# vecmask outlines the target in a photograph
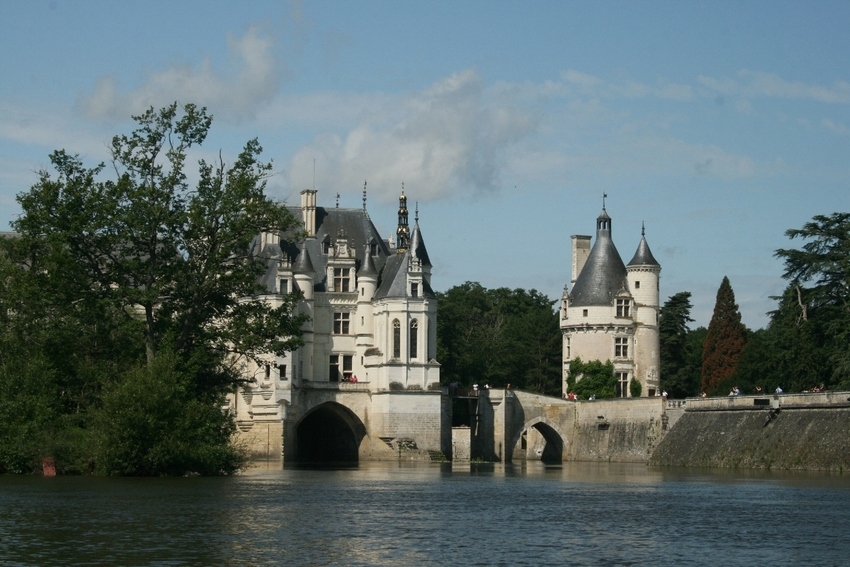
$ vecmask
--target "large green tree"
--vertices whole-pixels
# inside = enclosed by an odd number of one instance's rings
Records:
[[[39,455],[55,453],[60,468],[127,474],[183,473],[189,467],[202,472],[227,472],[239,465],[238,451],[230,445],[231,423],[220,411],[224,395],[240,381],[239,359],[281,353],[298,345],[303,318],[291,314],[297,297],[289,296],[275,309],[265,302],[257,282],[266,262],[254,254],[252,242],[260,231],[291,231],[297,223],[284,206],[266,197],[265,184],[272,167],[259,159],[261,148],[255,139],[248,142],[232,163],[199,161],[195,182],[190,184],[186,164],[188,151],[204,141],[212,121],[205,109],[174,104],[159,110],[150,109],[136,118],[136,130],[112,139],[110,163],[86,166],[80,157],[60,150],[50,155],[54,172],[41,171],[37,184],[17,198],[24,214],[12,224],[19,236],[0,240],[0,317],[5,325],[0,334],[1,359],[9,362],[0,369],[0,390],[14,393],[0,400],[0,432],[29,432],[28,426],[41,423],[40,432],[31,437],[48,441],[30,449],[27,457],[33,467]],[[147,415],[161,426],[137,431],[166,431],[170,433],[159,441],[146,434],[109,437],[122,429],[134,429],[133,415]],[[18,470],[26,460],[21,452],[4,463],[0,446],[0,470]],[[44,384],[26,386],[38,371],[45,377]],[[44,390],[57,401],[46,405],[37,400]],[[14,420],[28,411],[40,414],[32,419]],[[105,438],[126,446],[102,443]],[[14,413],[15,404],[26,411]]]
[[[694,321],[690,316],[692,305],[690,301],[691,293],[686,291],[677,293],[669,298],[661,308],[659,325],[660,347],[660,377],[661,387],[671,398],[679,398],[698,395],[700,386],[699,371],[695,371],[692,363],[692,346],[689,340],[690,330],[688,324]]]
[[[111,169],[116,176],[104,180],[105,164],[87,168],[79,157],[59,150],[50,155],[56,176],[44,170],[30,191],[17,197],[24,214],[11,224],[34,249],[45,251],[42,260],[45,287],[73,292],[81,301],[107,300],[143,323],[142,338],[149,364],[163,348],[189,353],[197,346],[253,356],[266,352],[282,352],[297,344],[299,322],[291,317],[293,296],[277,309],[271,309],[258,295],[257,279],[263,269],[263,261],[252,254],[251,241],[261,231],[289,230],[296,222],[284,205],[271,201],[263,191],[272,165],[259,160],[261,148],[256,139],[248,142],[233,164],[199,162],[197,183],[190,186],[185,168],[188,150],[204,141],[212,121],[204,109],[188,104],[181,108],[175,103],[156,112],[153,108],[134,118],[139,126],[129,135],[114,136],[111,146]]]
[[[702,372],[701,377],[702,389],[709,394],[716,394],[730,385],[730,380],[737,368],[738,362],[745,345],[747,330],[741,320],[741,315],[735,300],[734,292],[728,278],[724,276],[717,293],[716,302],[702,350]]]
[[[789,238],[805,241],[800,249],[780,249],[774,254],[785,262],[785,270],[782,276],[790,282],[790,289],[786,291],[782,308],[793,311],[793,317],[800,332],[804,333],[812,324],[823,334],[820,338],[829,350],[829,356],[833,372],[822,378],[844,388],[850,388],[850,213],[836,213],[829,215],[818,215],[798,229],[790,229],[785,233]],[[812,334],[819,332],[809,329]]]
[[[438,359],[441,363],[442,380],[446,383],[456,382],[466,386],[474,384],[502,387],[510,384],[514,387],[555,395],[560,392],[560,376],[561,342],[557,315],[553,310],[554,301],[534,290],[498,288],[489,290],[475,282],[467,282],[439,294],[438,329]]]

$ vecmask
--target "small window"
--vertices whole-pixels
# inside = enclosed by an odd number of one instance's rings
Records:
[[[284,364],[278,366],[279,372],[279,376],[280,380],[284,381],[287,380],[287,366]]]
[[[588,315],[588,309],[583,309],[583,317],[587,317]]]
[[[564,344],[565,358],[567,360],[571,359],[571,338],[566,336]]]
[[[375,257],[378,253],[378,248],[377,243],[373,241],[373,242],[370,243],[370,255]]]
[[[350,331],[350,313],[334,312],[334,335],[348,335]]]
[[[330,250],[330,241],[329,237],[327,237],[323,240],[322,245],[322,250],[323,254],[328,255]]]
[[[615,337],[615,358],[628,358],[628,337]]]
[[[628,397],[629,376],[627,372],[616,372],[617,382],[617,397],[621,397],[623,398]]]
[[[401,345],[400,324],[399,320],[395,319],[393,322],[393,358],[398,359],[400,358]]]
[[[636,289],[640,289],[640,281],[635,281],[635,287]]]
[[[279,293],[282,294],[288,294],[289,292],[289,283],[287,279],[280,279],[279,282]]]
[[[340,382],[339,361],[339,355],[331,355],[329,358],[329,382]]]
[[[419,293],[419,287],[418,283],[412,283],[411,286],[411,297],[416,298],[418,297]]]
[[[353,374],[353,368],[352,363],[353,355],[343,355],[343,381],[350,381]]]
[[[418,321],[414,318],[410,323],[409,347],[410,355],[410,359],[416,359],[418,355]]]
[[[265,380],[269,380],[270,378],[270,373],[271,369],[269,364],[266,364],[265,367]]]

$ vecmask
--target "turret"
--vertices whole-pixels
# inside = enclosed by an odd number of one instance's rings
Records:
[[[634,256],[627,265],[627,276],[629,287],[637,308],[636,319],[639,323],[650,325],[657,325],[657,313],[659,306],[659,278],[661,267],[652,254],[645,237],[645,227],[642,226],[641,239]]]
[[[635,338],[635,377],[643,382],[643,395],[653,395],[659,388],[660,353],[659,316],[659,278],[661,267],[652,254],[645,237],[645,228],[642,227],[640,243],[634,256],[627,266],[628,284],[634,298]]]
[[[355,324],[358,347],[374,346],[374,312],[372,302],[377,289],[378,273],[370,252],[370,246],[366,244],[363,262],[357,274],[357,303]]]

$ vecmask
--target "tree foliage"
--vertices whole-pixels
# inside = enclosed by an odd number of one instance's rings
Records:
[[[579,358],[575,358],[570,361],[568,380],[568,390],[576,394],[579,399],[588,399],[592,396],[597,399],[612,398],[617,397],[617,380],[614,370],[613,362],[609,361],[603,362],[596,360],[584,362]]]
[[[690,316],[691,305],[691,292],[684,291],[671,296],[661,308],[659,322],[660,350],[660,386],[672,399],[698,395],[700,386],[700,372],[701,362],[694,367],[693,360],[693,346],[690,338],[691,332],[688,326],[693,320]],[[701,359],[702,347],[700,343],[698,352]]]
[[[820,340],[829,351],[828,355],[833,371],[821,375],[822,380],[850,389],[850,213],[835,213],[828,215],[818,215],[798,229],[789,229],[785,234],[791,239],[800,239],[806,241],[800,249],[780,249],[774,254],[785,262],[784,278],[789,281],[790,287],[783,296],[777,319],[791,335],[799,334],[803,340]]]
[[[554,395],[560,394],[560,377],[561,343],[557,315],[553,310],[554,301],[534,290],[500,288],[489,290],[474,282],[467,282],[439,294],[438,329],[438,359],[442,364],[441,373],[444,382],[469,386],[475,384],[503,387],[509,384],[513,387]]]
[[[259,160],[261,148],[255,139],[248,142],[233,163],[198,161],[197,182],[190,185],[186,167],[188,151],[204,142],[212,121],[203,108],[174,104],[155,112],[152,108],[136,118],[137,128],[130,134],[112,138],[110,163],[87,167],[79,156],[59,150],[49,156],[54,172],[42,171],[31,189],[17,197],[24,214],[12,224],[19,236],[0,239],[0,350],[4,364],[0,371],[0,390],[10,393],[0,400],[0,431],[45,442],[21,443],[21,455],[6,458],[0,447],[0,471],[35,467],[43,455],[55,456],[60,470],[117,474],[173,474],[185,466],[201,472],[228,472],[238,466],[239,452],[229,444],[228,417],[220,411],[224,395],[241,380],[237,368],[240,358],[279,354],[300,344],[301,317],[292,316],[295,294],[274,309],[264,301],[257,283],[266,263],[253,254],[252,241],[262,231],[289,231],[297,223],[286,208],[265,196],[265,184],[272,166]],[[162,428],[142,426],[157,421]],[[43,377],[36,385],[35,372]]]
[[[741,321],[741,317],[729,279],[725,275],[718,290],[714,311],[703,346],[702,357],[702,389],[709,394],[716,394],[729,385],[730,380],[737,368],[738,362],[746,342],[746,329]]]

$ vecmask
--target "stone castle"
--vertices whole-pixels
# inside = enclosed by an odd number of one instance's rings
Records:
[[[261,282],[268,302],[279,305],[288,293],[301,292],[297,310],[308,316],[301,347],[278,358],[244,366],[248,384],[230,398],[230,408],[236,417],[239,435],[255,460],[342,461],[443,457],[451,459],[453,453],[500,459],[523,455],[533,446],[522,431],[538,431],[537,439],[560,456],[571,433],[542,415],[569,410],[540,397],[481,391],[470,403],[479,425],[453,431],[451,424],[452,399],[440,385],[440,366],[436,359],[437,298],[431,286],[431,264],[416,214],[411,228],[404,190],[399,198],[397,231],[390,239],[381,236],[367,214],[365,189],[362,209],[318,207],[315,190],[302,190],[300,206],[290,209],[302,223],[306,239],[268,232],[257,236],[253,252],[267,263]],[[571,357],[614,361],[620,397],[628,397],[630,380],[641,382],[643,397],[656,396],[658,385],[659,345],[658,333],[659,267],[643,235],[634,258],[625,266],[611,238],[611,221],[603,205],[592,249],[590,236],[572,236],[572,290],[565,288],[560,309],[564,366],[564,394]],[[500,441],[486,426],[486,415],[504,415]]]

